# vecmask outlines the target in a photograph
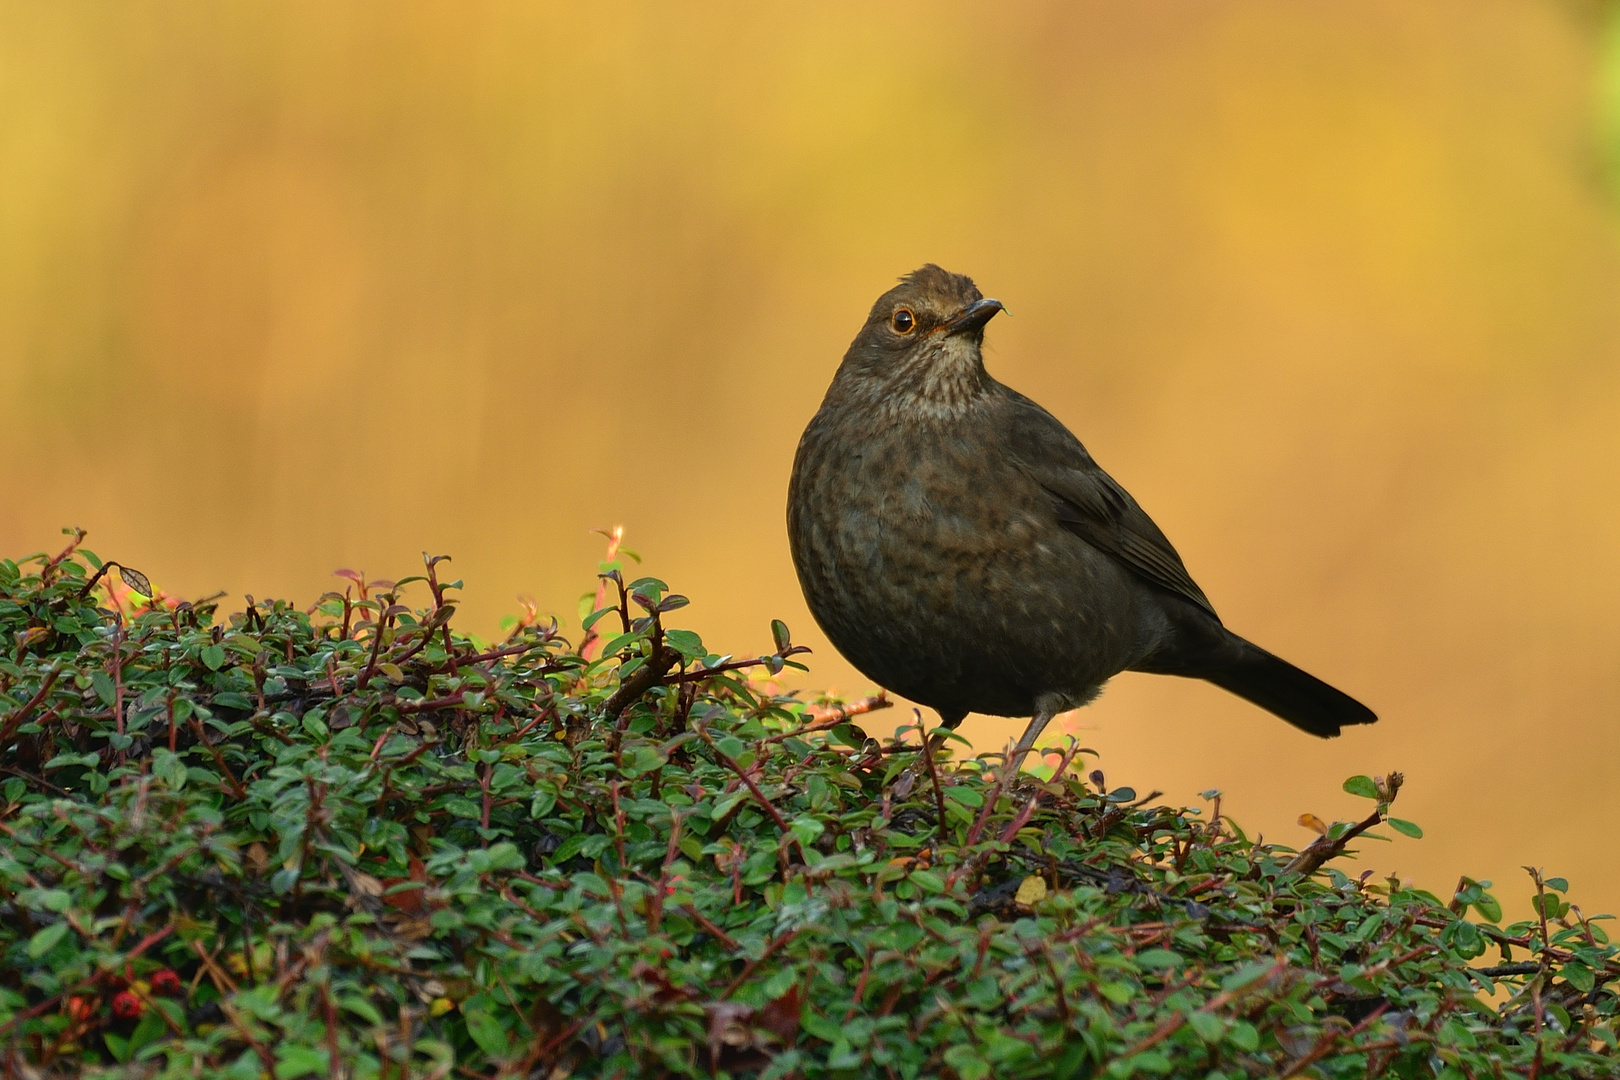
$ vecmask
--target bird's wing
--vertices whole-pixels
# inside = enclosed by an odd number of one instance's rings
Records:
[[[1182,596],[1218,619],[1210,602],[1190,576],[1171,543],[1129,493],[1096,464],[1080,442],[1062,423],[1034,402],[1008,389],[1010,420],[1008,429],[1009,447],[1022,469],[1051,497],[1058,521],[1078,537],[1121,561],[1146,581]]]

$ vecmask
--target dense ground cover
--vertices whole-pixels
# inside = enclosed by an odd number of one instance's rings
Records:
[[[1112,787],[1076,747],[1048,757],[1041,775],[1003,775],[994,759],[927,758],[888,737],[897,725],[879,701],[810,708],[769,681],[800,652],[776,623],[772,652],[745,659],[713,654],[695,634],[663,625],[685,600],[611,562],[588,631],[572,642],[530,615],[501,642],[480,643],[453,631],[454,591],[433,560],[418,579],[350,583],[310,608],[262,601],[226,618],[211,602],[152,601],[140,574],[107,565],[75,545],[0,566],[0,1064],[10,1076],[106,1074],[196,1076],[949,1076],[1615,1076],[1616,952],[1602,928],[1563,899],[1564,882],[1533,876],[1537,919],[1506,926],[1486,883],[1464,882],[1451,899],[1347,870],[1345,846],[1382,826],[1412,835],[1416,826],[1387,817],[1400,777],[1352,778],[1346,788],[1369,798],[1366,820],[1332,825],[1306,852],[1253,843],[1218,808],[1175,809]]]

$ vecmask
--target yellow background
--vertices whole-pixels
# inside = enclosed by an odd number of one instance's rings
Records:
[[[1091,4],[1037,4],[257,5],[8,5],[0,15],[0,549],[12,555],[59,544],[58,526],[88,526],[91,548],[144,570],[169,593],[316,597],[340,565],[393,577],[415,572],[422,549],[454,554],[468,629],[490,634],[525,592],[572,623],[602,546],[589,528],[623,522],[648,571],[695,598],[685,621],[721,652],[766,648],[772,616],[817,648],[810,685],[870,689],[816,634],[792,577],[783,524],[784,488],[795,441],[874,296],[924,260],[971,274],[1014,313],[989,327],[990,369],[1061,417],[1158,519],[1230,626],[1369,702],[1383,723],[1320,743],[1204,683],[1126,675],[1072,723],[1114,782],[1186,800],[1214,786],[1249,832],[1303,846],[1297,815],[1360,816],[1366,805],[1338,790],[1347,774],[1406,770],[1398,813],[1426,826],[1427,839],[1370,847],[1365,864],[1448,894],[1460,872],[1495,878],[1511,912],[1525,911],[1525,862],[1568,877],[1586,911],[1620,908],[1616,775],[1620,770],[1620,248],[1596,121],[1602,34],[1594,7],[1531,2]],[[968,733],[999,748],[1015,724],[975,718]]]

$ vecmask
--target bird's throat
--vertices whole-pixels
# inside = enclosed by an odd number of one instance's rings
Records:
[[[920,350],[895,370],[883,406],[896,420],[908,418],[939,422],[948,422],[976,408],[988,392],[991,382],[984,368],[978,342],[965,337],[943,337],[932,349]]]

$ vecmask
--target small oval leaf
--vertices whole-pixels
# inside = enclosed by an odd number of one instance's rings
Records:
[[[120,564],[118,568],[120,577],[123,583],[137,593],[149,598],[154,595],[149,579],[143,573]]]
[[[1370,777],[1363,775],[1349,777],[1343,784],[1343,790],[1351,794],[1367,798],[1376,799],[1380,797],[1376,785]]]
[[[1391,828],[1411,838],[1422,838],[1423,832],[1419,826],[1412,822],[1391,817],[1386,820]]]

